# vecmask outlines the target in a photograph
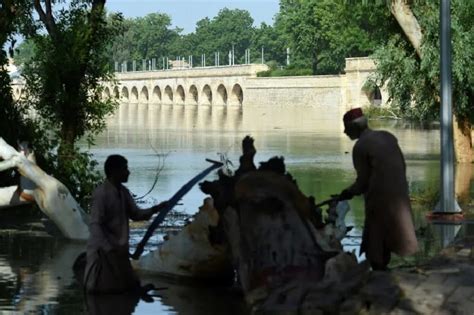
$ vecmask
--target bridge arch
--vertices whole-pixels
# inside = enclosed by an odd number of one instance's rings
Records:
[[[197,105],[198,103],[199,98],[198,97],[198,90],[196,86],[195,85],[191,85],[189,89],[189,93],[188,94],[189,96],[187,100],[187,103],[193,105]]]
[[[113,92],[114,98],[118,99],[120,98],[120,94],[118,86],[115,86]]]
[[[176,95],[175,104],[183,105],[185,101],[185,93],[184,89],[182,85],[179,85],[176,90]]]
[[[161,90],[159,86],[155,86],[152,93],[152,102],[157,103],[161,103],[162,97],[162,95]]]
[[[121,93],[121,99],[123,100],[127,100],[128,102],[129,98],[129,93],[127,87],[123,87]]]
[[[211,105],[212,103],[212,91],[209,85],[206,84],[203,88],[202,90],[201,97],[201,105]]]
[[[230,97],[230,105],[241,106],[242,106],[243,102],[243,92],[242,88],[239,84],[235,84],[232,89]]]
[[[367,93],[366,94],[369,100],[371,105],[377,106],[381,106],[382,102],[382,94],[380,88],[376,85],[374,85],[373,89]]]
[[[165,96],[163,102],[163,104],[169,104],[169,105],[173,104],[173,93],[172,89],[168,84],[165,88],[164,95]]]
[[[149,100],[149,96],[148,89],[145,85],[144,87],[142,87],[140,94],[139,100],[141,101],[139,102],[148,102]]]
[[[220,84],[217,89],[217,98],[216,103],[219,105],[227,105],[228,96],[227,94],[227,90],[223,84]]]
[[[112,96],[111,95],[109,87],[105,87],[103,91],[103,97],[104,99],[108,99]]]
[[[132,86],[131,92],[131,96],[130,101],[133,102],[138,102],[138,96],[139,98],[138,89],[134,86],[133,88]]]

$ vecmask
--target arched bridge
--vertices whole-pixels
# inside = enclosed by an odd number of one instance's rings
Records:
[[[374,61],[368,57],[346,58],[345,74],[292,77],[257,77],[258,72],[268,70],[267,66],[263,64],[252,64],[214,67],[187,68],[153,71],[116,72],[116,84],[109,82],[104,82],[104,97],[115,97],[126,103],[140,103],[152,105],[194,105],[230,107],[270,105],[289,106],[303,106],[320,107],[322,115],[339,117],[342,112],[349,108],[361,106],[379,105],[383,106],[387,105],[388,95],[385,87],[371,87],[366,84],[375,69]],[[17,99],[22,97],[24,88],[22,80],[17,79],[12,82],[13,96]]]
[[[246,89],[245,79],[256,77],[257,72],[267,70],[268,66],[259,64],[251,64],[225,67],[215,67],[180,69],[175,69],[163,71],[123,72],[116,73],[116,79],[119,84],[115,86],[111,83],[104,84],[104,97],[115,97],[124,102],[133,103],[143,103],[163,105],[193,105],[228,106],[242,106],[244,102]]]

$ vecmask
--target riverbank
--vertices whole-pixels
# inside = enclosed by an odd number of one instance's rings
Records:
[[[354,295],[343,303],[339,309],[344,314],[454,314],[474,314],[474,236],[463,236],[463,238],[456,241],[440,252],[437,256],[421,266],[395,269],[388,272],[371,272],[364,286]],[[474,224],[466,224],[465,229],[471,229]]]

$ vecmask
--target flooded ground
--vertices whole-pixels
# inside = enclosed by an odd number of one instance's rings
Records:
[[[290,108],[272,107],[246,108],[244,112],[236,109],[159,106],[150,106],[139,104],[122,104],[117,114],[109,119],[108,128],[97,140],[97,144],[91,150],[102,166],[108,154],[122,154],[128,159],[131,173],[127,187],[138,196],[145,194],[158,176],[157,184],[145,200],[144,206],[170,198],[186,181],[208,166],[204,158],[219,159],[223,153],[237,166],[241,140],[246,135],[254,136],[257,150],[256,161],[263,161],[273,156],[284,156],[287,169],[296,179],[302,191],[320,201],[328,198],[351,184],[355,177],[351,157],[352,142],[344,135],[340,117],[322,119],[318,111],[310,108]],[[2,217],[2,225],[8,223],[0,232],[0,313],[10,314],[79,314],[100,311],[104,314],[113,314],[113,308],[118,306],[123,312],[128,307],[137,314],[244,314],[245,310],[240,296],[233,289],[191,284],[176,283],[165,279],[147,277],[146,281],[168,289],[159,292],[162,297],[156,297],[154,303],[131,301],[124,299],[105,301],[86,301],[72,274],[71,266],[76,256],[84,249],[84,245],[71,243],[52,237],[43,231],[39,223],[40,217],[36,214],[22,218]],[[439,130],[427,129],[397,121],[384,122],[374,121],[371,126],[391,131],[396,135],[407,160],[407,176],[412,194],[419,199],[429,197],[437,188],[439,177]],[[426,209],[414,203],[414,213],[421,246],[420,252],[407,260],[393,259],[392,266],[408,265],[422,262],[435,254],[455,237],[464,233],[461,225],[442,226],[427,224],[425,220]],[[358,249],[363,221],[363,200],[358,197],[350,202],[352,210],[347,217],[348,224],[355,227],[345,241],[346,250]],[[196,185],[185,197],[176,210],[188,214],[195,213],[205,197]],[[457,184],[461,201],[467,204],[471,193],[471,171],[468,167],[458,168]],[[144,233],[143,227],[132,230],[132,246],[138,242]],[[153,238],[151,248],[156,247],[163,237],[159,234]],[[105,307],[110,304],[111,310],[95,309],[94,305]]]

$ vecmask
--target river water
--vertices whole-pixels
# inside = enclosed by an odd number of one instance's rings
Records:
[[[168,199],[189,179],[208,166],[205,158],[218,159],[224,154],[236,167],[241,153],[241,140],[248,134],[254,138],[257,151],[256,162],[264,161],[273,156],[283,156],[288,170],[296,179],[304,194],[315,196],[317,202],[326,199],[351,184],[355,177],[351,157],[352,142],[344,135],[340,117],[323,117],[318,110],[308,107],[283,108],[276,106],[239,109],[225,108],[170,106],[149,106],[142,104],[122,104],[116,114],[108,119],[108,129],[97,138],[96,145],[90,148],[102,167],[105,158],[111,154],[122,154],[128,159],[131,173],[127,187],[138,196],[145,194],[153,185],[156,175],[158,179],[153,191],[145,198],[144,206]],[[117,308],[126,313],[127,306],[137,314],[241,314],[246,313],[240,295],[231,289],[198,284],[185,284],[158,278],[145,277],[144,281],[152,282],[159,287],[166,287],[152,303],[141,301],[136,304],[123,299],[92,301],[87,307],[82,293],[72,274],[71,265],[77,255],[84,249],[84,245],[67,242],[50,236],[38,227],[38,215],[26,217],[0,230],[0,314],[85,314],[93,310],[90,305],[99,305],[104,308],[100,314],[115,314],[112,309]],[[439,129],[426,128],[399,121],[371,121],[370,125],[375,128],[388,130],[396,135],[406,158],[408,179],[412,195],[418,198],[429,195],[436,190],[439,179]],[[436,253],[456,236],[464,232],[459,225],[444,226],[427,224],[425,218],[427,208],[414,202],[414,215],[421,247],[419,254],[404,260],[394,257],[392,267],[422,262]],[[358,249],[363,221],[363,200],[357,196],[350,202],[352,209],[346,219],[354,228],[344,243],[347,250]],[[196,212],[205,196],[196,185],[184,198],[176,210],[190,215]],[[457,183],[461,200],[468,204],[470,194],[471,170],[469,166],[458,169]],[[143,234],[143,227],[132,230],[131,245],[135,245]],[[152,248],[160,242],[162,235],[158,235],[153,239]]]

